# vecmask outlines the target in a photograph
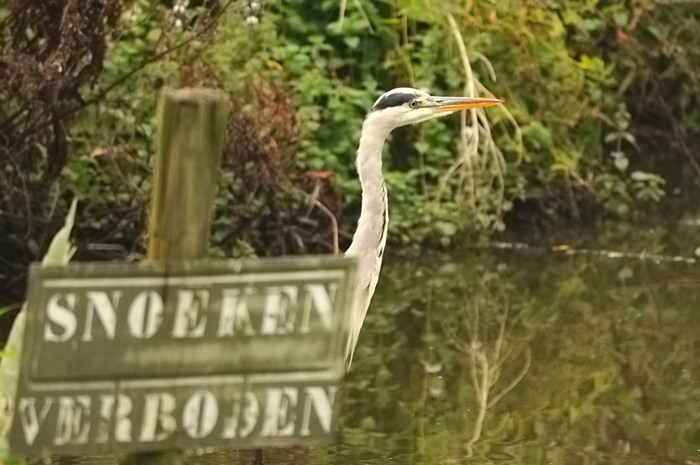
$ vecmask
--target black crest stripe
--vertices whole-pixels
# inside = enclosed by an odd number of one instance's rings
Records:
[[[416,98],[416,95],[412,93],[401,93],[397,92],[397,93],[390,94],[382,97],[372,109],[373,110],[379,110],[391,107],[399,106],[411,101]]]

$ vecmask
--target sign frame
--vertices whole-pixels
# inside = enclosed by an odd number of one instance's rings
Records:
[[[286,258],[215,261],[196,260],[134,264],[96,263],[61,266],[33,266],[30,271],[26,331],[14,421],[10,436],[12,451],[31,454],[46,451],[61,454],[128,453],[172,448],[281,446],[322,442],[331,438],[337,415],[336,392],[345,372],[345,344],[356,277],[356,260],[337,256],[310,256]],[[249,356],[230,361],[221,356],[222,348],[235,347],[245,336],[231,343],[236,334],[192,357],[201,341],[194,337],[165,338],[166,343],[175,338],[171,356],[180,360],[153,374],[143,369],[148,367],[148,341],[137,341],[129,357],[119,360],[117,351],[111,367],[95,343],[100,337],[117,344],[125,327],[124,313],[133,314],[138,293],[127,306],[128,291],[106,292],[125,282],[142,289],[147,280],[153,291],[157,286],[164,301],[161,324],[177,322],[178,314],[192,315],[194,290],[250,289],[249,323],[262,314],[257,334],[246,334]],[[70,289],[74,290],[73,303],[83,302],[85,321],[71,333],[75,340],[54,341],[46,347],[46,335],[59,339],[65,327],[47,320],[48,289],[65,290],[55,301],[66,310]],[[206,409],[213,410],[211,391],[238,399],[232,408],[239,413],[223,415],[217,403],[218,422],[203,429],[185,423],[185,408],[201,412],[200,421],[207,421]],[[129,399],[133,410],[143,409],[141,424],[131,423],[132,435],[118,437],[119,409],[125,410],[122,395]],[[285,298],[296,316],[281,326],[265,325],[264,317],[278,304],[276,316]],[[145,430],[143,424],[150,413],[178,423],[173,431]],[[224,417],[240,422],[259,418],[249,429],[216,436]],[[320,286],[329,283],[324,289],[334,289],[332,320],[325,320],[321,306],[306,308],[324,301]],[[221,317],[222,296],[203,301],[215,302],[200,315],[216,315],[216,302]],[[195,334],[202,321],[194,316],[184,334]],[[217,369],[208,369],[201,364],[210,356]],[[261,350],[258,342],[265,339],[274,350]],[[55,429],[44,430],[43,420],[55,421]],[[149,400],[148,392],[161,392],[158,402]],[[27,438],[27,427],[37,429],[30,444]],[[104,297],[119,295],[110,301],[114,312],[109,311]],[[93,350],[66,360],[66,353],[80,354],[87,347]],[[203,330],[201,339],[211,338],[212,330]],[[268,329],[293,330],[288,334],[279,334]],[[99,291],[86,297],[90,284]],[[132,361],[135,373],[124,373]],[[129,342],[119,346],[128,354]],[[121,319],[110,327],[113,315]],[[70,350],[63,350],[67,342],[75,346]],[[295,334],[294,328],[307,330]],[[325,337],[320,345],[317,335]]]

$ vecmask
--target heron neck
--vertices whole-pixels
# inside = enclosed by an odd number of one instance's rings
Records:
[[[373,121],[371,116],[364,121],[356,162],[357,169],[362,188],[362,198],[361,211],[356,232],[353,238],[353,242],[348,250],[348,254],[363,255],[370,253],[377,255],[379,249],[383,249],[386,238],[386,225],[388,221],[388,206],[386,188],[382,174],[382,154],[384,143],[391,130]]]

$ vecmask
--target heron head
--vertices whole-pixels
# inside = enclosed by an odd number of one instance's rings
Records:
[[[397,88],[385,93],[377,99],[368,116],[375,122],[384,126],[390,130],[401,126],[419,123],[431,119],[451,114],[459,110],[490,106],[500,104],[503,100],[488,98],[446,97],[432,96],[422,91],[411,88]]]

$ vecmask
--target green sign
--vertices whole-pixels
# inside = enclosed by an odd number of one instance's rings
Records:
[[[114,264],[84,264],[65,267],[32,267],[30,278],[26,337],[11,442],[16,452],[71,454],[155,450],[170,447],[248,447],[310,443],[330,437],[334,425],[336,392],[344,371],[344,342],[354,281],[354,261],[337,257],[310,257],[294,259],[130,265]]]

